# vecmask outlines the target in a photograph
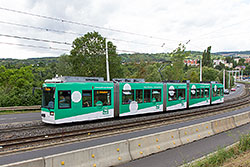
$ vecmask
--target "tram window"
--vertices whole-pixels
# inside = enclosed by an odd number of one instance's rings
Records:
[[[209,97],[209,88],[205,88],[205,97]]]
[[[155,98],[156,100],[156,102],[160,102],[161,100],[161,89],[153,89],[152,92],[152,98]]]
[[[66,90],[64,91],[58,91],[58,108],[61,109],[71,108],[71,92],[70,90]]]
[[[82,106],[85,107],[92,107],[92,90],[83,90],[82,93]]]
[[[204,89],[200,89],[201,91],[201,98],[204,98]]]
[[[173,90],[169,89],[168,96],[168,101],[178,100],[177,99],[176,91],[174,88]]]
[[[122,104],[130,104],[133,100],[134,102],[134,90],[123,90],[122,93]]]
[[[55,88],[51,87],[44,87],[43,89],[42,104],[42,108],[47,108],[54,109],[55,95]]]
[[[103,106],[111,105],[111,91],[109,90],[95,90],[94,93],[94,104],[96,107],[96,103],[99,101],[101,101],[103,104]]]
[[[191,99],[197,98],[196,97],[196,89],[191,89]]]
[[[217,88],[217,96],[220,96],[220,88]]]
[[[142,103],[143,101],[143,90],[136,90],[136,99],[137,103]]]
[[[144,102],[147,103],[151,101],[150,96],[151,90],[144,90]]]
[[[216,92],[213,88],[213,97],[216,97],[217,95],[217,90]]]
[[[196,98],[200,98],[200,89],[196,89],[197,96],[196,97]]]
[[[179,99],[180,97],[182,101],[183,100],[185,100],[185,89],[178,89],[177,92],[178,90],[178,100],[181,100]]]

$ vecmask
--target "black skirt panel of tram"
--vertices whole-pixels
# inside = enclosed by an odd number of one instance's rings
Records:
[[[119,83],[114,83],[114,116],[115,118],[119,117]]]
[[[189,108],[189,104],[190,96],[189,98],[190,92],[190,85],[191,84],[187,83],[187,93],[186,91],[187,95],[187,109]]]
[[[167,85],[165,82],[163,85],[163,111],[166,112],[167,102]]]
[[[210,106],[212,103],[212,92],[213,94],[212,87],[212,83],[210,83]]]

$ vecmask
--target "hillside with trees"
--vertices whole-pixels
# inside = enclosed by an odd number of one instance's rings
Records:
[[[105,45],[106,39],[97,32],[89,32],[83,36],[76,38],[73,43],[71,51],[69,55],[64,54],[59,57],[35,58],[23,60],[15,59],[0,59],[0,107],[22,105],[36,105],[41,104],[41,90],[37,89],[33,92],[33,88],[40,88],[45,79],[52,79],[56,74],[66,76],[79,76],[102,77],[106,78],[106,66]],[[199,82],[199,66],[188,66],[184,64],[184,59],[200,59],[201,55],[203,58],[203,81],[217,81],[222,83],[222,73],[223,66],[215,68],[212,66],[212,60],[222,56],[210,53],[212,47],[208,47],[204,52],[187,51],[184,45],[180,44],[175,50],[169,53],[165,53],[151,54],[147,53],[123,54],[118,55],[116,51],[116,46],[110,41],[108,41],[108,47],[110,71],[111,78],[143,78],[149,82],[157,82],[165,80],[189,80],[192,82]],[[164,65],[166,67],[161,70],[162,76],[160,74],[158,70],[163,67]],[[250,66],[249,65],[245,68],[250,72]],[[233,85],[233,78],[230,79]],[[228,74],[226,77],[226,82],[228,79]],[[244,64],[241,60],[240,62]]]

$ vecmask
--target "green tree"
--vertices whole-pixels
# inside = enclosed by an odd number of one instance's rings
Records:
[[[162,72],[164,77],[167,77],[164,79],[169,80],[175,80],[173,77],[173,67],[169,65],[170,66],[166,66]]]
[[[244,58],[240,58],[239,61],[238,65],[240,66],[244,66],[245,64],[245,59]]]
[[[64,54],[60,56],[58,62],[56,66],[57,68],[57,74],[67,76],[69,76],[73,74],[72,69],[73,68],[72,65],[70,58],[70,56],[66,54]]]
[[[209,46],[206,51],[205,49],[202,56],[202,66],[212,67],[213,64],[211,58],[211,52],[210,54],[211,50],[211,46]]]
[[[233,57],[229,56],[225,58],[227,63],[233,63]]]
[[[133,62],[133,66],[134,66],[132,74],[129,78],[145,78],[146,74],[146,67],[148,64],[141,60],[140,62]]]
[[[41,104],[41,98],[39,94],[35,94],[33,97],[32,90],[35,85],[34,84],[34,76],[32,72],[32,67],[30,66],[22,67],[19,69],[6,69],[3,65],[0,69],[1,70],[0,77],[0,95],[1,93],[0,100],[0,105],[1,107],[8,106],[29,105]]]
[[[148,82],[160,82],[161,80],[160,74],[158,70],[160,66],[160,64],[158,63],[153,63],[155,64],[151,64],[146,67],[146,75],[145,80]]]
[[[219,81],[218,78],[219,70],[217,70],[213,68],[207,67],[203,67],[202,69],[203,81]]]
[[[182,81],[184,78],[184,59],[190,55],[190,52],[186,52],[185,49],[186,49],[184,45],[183,44],[179,44],[178,48],[176,49],[171,53],[170,54],[171,59],[172,63],[172,72],[173,72],[170,78],[170,80],[178,80]]]
[[[243,72],[244,75],[250,75],[250,65],[247,65],[244,71]]]
[[[215,66],[215,70],[216,69],[220,71],[220,70],[225,69],[225,65],[221,63],[220,64]]]
[[[188,70],[185,74],[185,80],[190,80],[190,82],[195,83],[199,83],[200,82],[199,77],[199,68],[192,68]]]
[[[105,54],[106,50],[106,46],[105,43],[107,39],[103,38],[98,32],[89,32],[83,36],[75,39],[73,42],[72,47],[73,48],[68,56],[66,55],[62,55],[59,60],[59,67],[58,71],[62,75],[83,76],[98,77],[102,77],[106,78],[106,58]],[[114,46],[112,42],[108,41],[108,52],[109,58],[110,76],[111,78],[120,77],[123,75],[121,65],[121,58],[117,55],[116,50],[116,46]],[[62,68],[64,63],[66,63],[66,70]]]

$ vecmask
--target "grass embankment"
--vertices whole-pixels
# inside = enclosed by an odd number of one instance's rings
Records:
[[[21,111],[15,111],[11,110],[13,111],[0,111],[0,115],[13,114],[19,114],[24,113],[28,113],[41,112],[40,110],[35,110]]]
[[[217,167],[221,166],[226,167],[233,167],[237,166],[244,167],[249,167],[250,165],[250,132],[248,135],[244,135],[240,137],[240,139],[239,143],[235,145],[235,146],[228,149],[224,148],[219,149],[216,153],[211,155],[200,161],[195,162],[189,165],[186,165],[186,167]]]

